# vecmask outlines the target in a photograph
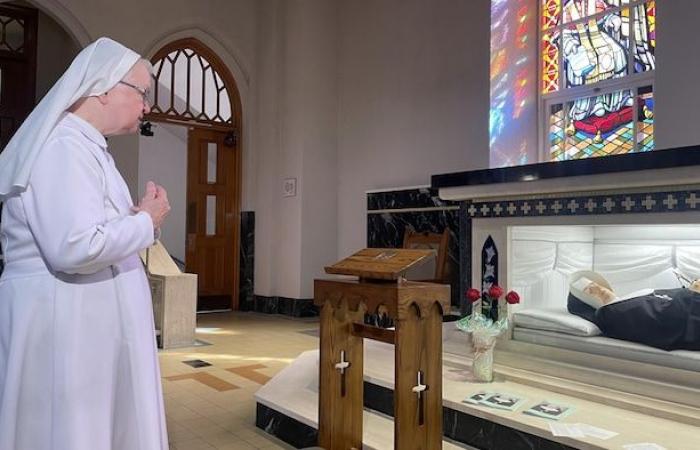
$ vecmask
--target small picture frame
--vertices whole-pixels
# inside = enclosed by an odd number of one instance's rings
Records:
[[[524,399],[515,395],[503,393],[494,393],[487,396],[481,401],[481,405],[482,404],[496,408],[501,409],[508,410],[512,411],[518,408],[524,401]]]
[[[283,197],[292,197],[296,196],[296,188],[297,180],[294,176],[290,178],[285,178],[283,182]]]
[[[542,417],[554,420],[558,420],[569,415],[574,410],[571,406],[559,404],[548,401],[542,401],[523,412],[526,414],[533,415],[538,417]]]
[[[481,404],[482,401],[489,396],[493,394],[492,392],[482,391],[478,392],[469,396],[463,400],[464,403],[475,404]]]

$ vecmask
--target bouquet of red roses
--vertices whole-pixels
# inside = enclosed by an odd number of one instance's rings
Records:
[[[502,287],[495,284],[483,292],[473,288],[468,289],[464,296],[472,303],[472,313],[458,322],[457,326],[464,331],[490,330],[496,335],[508,328],[507,317],[498,318],[498,313],[499,301],[503,297],[508,304],[516,304],[520,302],[520,298],[517,292],[511,291],[504,295],[505,291]]]
[[[465,295],[468,300],[472,303],[472,311],[478,308],[477,302],[481,300],[480,308],[481,310],[481,314],[496,321],[498,314],[498,305],[499,301],[504,294],[504,289],[498,285],[494,284],[488,289],[482,292],[479,291],[473,288],[468,289]],[[511,290],[505,296],[505,301],[509,304],[516,304],[520,302],[520,298],[517,292]]]

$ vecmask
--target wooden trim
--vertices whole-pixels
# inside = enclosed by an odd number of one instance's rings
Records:
[[[154,64],[174,51],[188,49],[192,49],[208,61],[214,70],[221,78],[228,93],[229,99],[231,103],[231,122],[228,130],[236,130],[240,133],[242,126],[242,110],[241,99],[237,84],[232,74],[223,61],[217,54],[199,40],[193,37],[176,40],[166,45],[156,52],[150,61]],[[186,116],[174,114],[166,114],[150,113],[145,116],[147,120],[160,121],[164,121],[163,115],[176,119],[188,121],[192,120],[203,123],[211,123],[212,121],[196,119]],[[226,122],[212,122],[221,126],[226,127]]]
[[[146,120],[185,126],[192,128],[224,132],[234,132],[236,136],[236,141],[233,147],[233,156],[232,167],[226,168],[226,176],[233,176],[234,180],[231,196],[233,203],[231,207],[233,223],[229,229],[233,229],[233,267],[234,273],[231,297],[232,301],[231,309],[238,310],[240,306],[240,248],[242,169],[242,105],[239,91],[234,77],[221,58],[212,50],[196,38],[183,38],[167,44],[155,53],[151,60],[154,64],[172,52],[178,50],[191,49],[208,61],[213,69],[219,76],[223,82],[231,103],[231,122],[223,122],[198,119],[183,115],[160,113],[150,113],[144,116]]]
[[[358,323],[353,323],[352,326],[351,334],[355,336],[367,338],[387,343],[393,345],[395,342],[395,334],[394,330],[387,329],[369,325]]]

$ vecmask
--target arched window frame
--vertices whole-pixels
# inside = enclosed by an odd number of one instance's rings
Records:
[[[156,70],[154,74],[154,86],[152,111],[145,116],[147,120],[171,123],[182,125],[198,125],[208,128],[226,131],[235,131],[239,133],[241,129],[241,114],[242,110],[239,91],[232,75],[218,55],[201,42],[194,38],[185,38],[171,42],[155,53],[151,60]],[[189,103],[189,99],[185,98],[187,109],[181,112],[173,109],[174,91],[172,87],[172,77],[169,85],[171,96],[170,108],[166,109],[157,103],[160,87],[158,80],[162,66],[159,61],[165,60],[174,52],[190,50],[194,55],[188,58],[193,62],[196,55],[208,62],[215,75],[215,82],[221,81],[223,85],[216,88],[225,90],[229,100],[231,115],[227,121],[221,117],[221,106],[217,104],[216,113],[213,117],[207,117],[204,111],[194,114]]]
[[[558,90],[551,92],[544,92],[543,85],[544,81],[543,70],[544,65],[543,38],[555,28],[562,30],[567,27],[597,19],[626,8],[630,9],[630,22],[633,24],[637,6],[652,3],[656,4],[659,0],[620,0],[621,5],[593,15],[563,23],[563,6],[566,0],[539,0],[538,19],[538,82],[537,86],[539,99],[538,108],[538,116],[539,130],[538,137],[539,159],[544,162],[555,161],[551,156],[550,137],[550,112],[553,106],[570,102],[583,98],[592,97],[623,90],[631,90],[633,99],[632,152],[639,151],[637,139],[638,131],[638,122],[635,117],[638,106],[638,89],[649,86],[653,90],[655,78],[655,69],[638,73],[634,72],[634,37],[633,26],[631,34],[632,40],[627,51],[627,74],[622,77],[603,80],[592,84],[572,87],[565,87],[565,71],[562,52],[560,47],[558,54]],[[545,29],[545,21],[544,10],[548,4],[558,3],[559,23],[554,27]]]

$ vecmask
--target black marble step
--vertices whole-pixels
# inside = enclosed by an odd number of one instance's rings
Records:
[[[640,153],[634,153],[576,160],[540,163],[508,167],[485,169],[435,175],[431,176],[431,188],[436,189],[462,186],[517,182],[573,176],[590,175],[656,169],[662,169],[700,165],[700,145],[691,146]]]
[[[531,434],[527,433],[443,406],[443,436],[454,442],[462,443],[474,448],[488,450],[569,450],[574,448]],[[297,448],[315,446],[318,442],[318,430],[260,403],[257,403],[256,418],[256,426],[270,434]],[[365,381],[364,386],[364,408],[393,418],[393,390]]]

